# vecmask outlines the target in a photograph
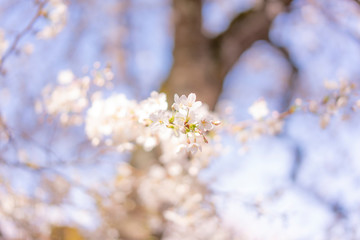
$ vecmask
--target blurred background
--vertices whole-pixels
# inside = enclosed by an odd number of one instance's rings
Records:
[[[186,237],[171,236],[166,231],[172,231],[160,224],[154,231],[142,222],[147,216],[142,208],[133,207],[126,213],[111,200],[118,186],[114,183],[125,170],[119,166],[133,157],[131,153],[121,153],[92,147],[87,139],[83,126],[63,126],[60,119],[37,113],[36,108],[46,86],[57,84],[58,72],[69,69],[77,76],[83,76],[94,68],[111,67],[114,77],[112,86],[103,90],[104,94],[123,93],[130,99],[140,101],[148,97],[152,90],[166,92],[170,103],[175,93],[182,94],[197,93],[197,98],[231,122],[239,122],[251,118],[247,108],[260,97],[266,100],[270,109],[282,112],[287,110],[297,98],[308,100],[321,100],[327,93],[324,81],[335,83],[346,80],[358,84],[360,71],[360,2],[356,0],[96,0],[41,1],[37,0],[0,0],[0,114],[0,239],[130,239],[239,239],[283,239],[360,239],[360,143],[359,114],[351,112],[345,122],[340,115],[331,120],[325,130],[321,128],[317,114],[299,113],[289,116],[280,135],[262,137],[245,145],[230,133],[221,135],[223,148],[199,177],[212,194],[217,216],[233,235],[221,238],[214,235],[199,238],[188,231]],[[149,157],[139,150],[140,159]]]

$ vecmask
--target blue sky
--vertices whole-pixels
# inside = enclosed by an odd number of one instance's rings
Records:
[[[288,120],[286,134],[271,138],[265,138],[250,144],[250,151],[245,155],[238,154],[239,144],[230,137],[224,137],[227,147],[223,157],[216,160],[209,173],[221,176],[215,186],[241,195],[249,202],[262,199],[270,217],[254,217],[254,211],[249,211],[248,207],[236,198],[231,200],[224,210],[224,216],[233,225],[246,222],[250,229],[257,225],[264,229],[264,234],[270,234],[276,239],[282,232],[286,239],[322,239],[325,230],[333,220],[333,215],[320,200],[289,181],[289,173],[293,159],[293,146],[301,146],[304,164],[299,179],[301,186],[312,189],[322,199],[345,206],[349,214],[346,224],[359,227],[360,221],[356,204],[360,197],[360,193],[357,187],[360,173],[358,138],[360,131],[358,124],[359,116],[355,114],[351,120],[345,122],[335,119],[325,131],[320,129],[317,117],[299,114]],[[31,56],[20,55],[11,57],[5,65],[9,70],[6,77],[0,77],[1,88],[9,92],[0,103],[2,113],[15,128],[31,129],[37,117],[31,107],[34,100],[40,96],[41,90],[46,84],[55,83],[58,70],[69,69],[80,76],[84,67],[90,67],[96,61],[113,63],[117,77],[115,91],[125,93],[128,97],[140,99],[147,97],[152,90],[157,90],[171,68],[172,60],[172,43],[171,8],[168,0],[133,0],[128,11],[120,14],[111,10],[116,0],[94,2],[95,7],[71,3],[68,24],[62,33],[52,40],[38,40],[29,34],[20,42],[20,46],[30,42],[36,49]],[[307,99],[319,99],[325,92],[323,85],[324,80],[338,81],[341,77],[358,83],[360,72],[360,27],[359,7],[348,1],[333,0],[305,1],[297,0],[291,12],[281,14],[274,22],[270,35],[273,42],[288,49],[292,59],[299,69],[299,81],[295,95]],[[271,109],[279,109],[284,83],[289,73],[289,67],[279,51],[261,40],[243,54],[226,79],[221,100],[229,102],[233,106],[235,118],[241,120],[249,118],[248,108],[256,99],[263,97],[268,101]],[[206,3],[203,10],[204,31],[213,36],[225,29],[233,15],[251,6],[251,1],[214,1]],[[4,29],[10,41],[32,15],[30,2],[18,1],[1,15],[0,28]],[[74,146],[58,138],[68,136],[73,141],[71,135],[54,130],[54,135],[50,137],[48,131],[33,131],[33,137],[44,145],[51,138],[54,142],[53,147],[60,156],[67,158],[73,154]],[[117,44],[125,49],[122,62],[106,48]],[[31,182],[24,173],[6,173],[23,177],[14,182],[20,185]],[[278,201],[265,200],[275,191],[282,191]],[[23,142],[22,147],[37,155],[35,146]],[[99,178],[106,178],[110,165],[98,172]],[[75,128],[80,138],[84,138],[83,129]],[[126,65],[127,73],[121,74],[120,64]],[[0,5],[5,6],[11,1],[0,0]],[[328,12],[335,19],[330,19],[324,12]],[[313,223],[309,223],[309,214]]]

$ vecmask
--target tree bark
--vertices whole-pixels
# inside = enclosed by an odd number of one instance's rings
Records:
[[[173,0],[174,37],[173,65],[168,78],[162,86],[161,91],[166,92],[171,100],[172,96],[176,93],[181,94],[188,94],[192,92],[196,93],[199,99],[207,103],[212,107],[215,105],[217,96],[215,96],[218,91],[217,88],[221,88],[221,84],[219,83],[217,73],[215,70],[216,65],[213,60],[209,39],[205,37],[202,31],[202,4],[201,0]]]
[[[221,93],[224,80],[227,75],[242,54],[248,49],[258,40],[267,40],[273,17],[268,11],[270,4],[278,3],[284,8],[290,4],[292,0],[267,1],[261,6],[241,13],[233,19],[229,26],[224,32],[213,38],[206,37],[202,30],[202,0],[173,0],[174,35],[173,66],[167,79],[163,84],[160,90],[167,93],[170,99],[175,93],[182,94],[196,93],[199,99],[209,105],[210,109],[214,109],[217,101]]]

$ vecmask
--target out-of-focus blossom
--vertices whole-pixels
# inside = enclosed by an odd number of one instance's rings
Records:
[[[49,22],[42,30],[37,33],[37,37],[41,39],[47,39],[55,37],[58,34],[62,31],[65,26],[67,22],[68,14],[68,8],[64,1],[62,0],[50,0],[48,5],[47,8],[42,11],[44,11],[43,15],[46,17]]]
[[[63,70],[59,72],[58,77],[58,82],[63,85],[71,83],[75,78],[75,76],[71,70]]]
[[[4,54],[8,47],[8,42],[5,37],[5,33],[1,28],[0,31],[0,59],[3,54]]]
[[[88,105],[88,101],[87,94],[89,86],[89,79],[85,77],[77,81],[71,82],[72,78],[71,74],[63,72],[59,76],[59,80],[63,84],[58,86],[53,89],[51,86],[47,86],[43,91],[43,96],[44,106],[43,108],[37,103],[37,111],[44,109],[48,114],[53,115],[59,115],[60,119],[63,124],[73,124],[78,125],[82,123],[82,118],[81,116],[84,110]]]
[[[250,115],[256,120],[259,120],[265,117],[269,114],[269,112],[266,101],[262,99],[255,101],[250,107],[249,110]]]
[[[34,45],[30,43],[26,43],[22,48],[22,52],[26,54],[27,55],[31,55],[34,51]]]

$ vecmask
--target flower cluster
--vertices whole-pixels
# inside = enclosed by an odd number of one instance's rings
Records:
[[[196,100],[196,95],[192,93],[187,97],[183,94],[180,98],[176,93],[174,99],[174,103],[172,106],[172,112],[171,114],[161,111],[150,115],[153,126],[164,125],[168,128],[173,130],[174,134],[178,136],[182,135],[186,137],[186,142],[178,146],[178,152],[183,151],[195,154],[199,149],[201,152],[201,142],[208,143],[206,136],[206,133],[221,123],[219,121],[215,121],[213,116],[209,112],[207,108],[203,106],[201,102]]]
[[[93,102],[101,98],[102,93],[98,91],[100,87],[111,87],[112,85],[111,80],[113,79],[113,75],[110,65],[100,70],[100,64],[95,62],[94,67],[89,73],[89,74],[82,77],[76,77],[71,70],[64,70],[60,71],[57,77],[57,86],[48,85],[42,90],[43,101],[37,101],[35,107],[38,113],[46,112],[48,114],[52,116],[59,116],[60,120],[63,125],[81,125],[84,121],[84,113],[91,102]]]
[[[146,171],[140,171],[126,163],[121,163],[118,169],[118,176],[115,181],[106,182],[106,185],[113,189],[114,194],[109,196],[100,206],[105,223],[111,223],[114,229],[121,232],[122,236],[144,238],[152,233],[163,232],[162,239],[207,239],[208,234],[213,234],[214,239],[234,239],[226,228],[220,224],[219,218],[215,213],[214,207],[204,195],[207,191],[207,187],[195,178],[185,172],[176,174],[172,174],[163,166],[159,164],[154,164]],[[137,201],[133,202],[131,196],[136,196]],[[190,230],[193,233],[189,235]]]
[[[152,92],[149,98],[139,103],[127,99],[126,96],[121,94],[112,96],[104,100],[100,98],[95,100],[87,113],[86,120],[86,132],[91,141],[96,145],[103,141],[109,145],[113,145],[117,146],[119,150],[126,150],[135,143],[142,145],[148,152],[162,141],[168,142],[174,136],[178,138],[178,152],[184,151],[193,154],[202,149],[201,144],[208,142],[206,135],[208,131],[212,130],[214,126],[220,123],[212,120],[213,118],[206,108],[201,108],[202,103],[196,100],[196,94],[190,94],[189,97],[175,95],[175,102],[172,107],[172,111],[167,110],[168,106],[165,93]]]
[[[142,131],[141,125],[136,123],[137,118],[136,114],[137,102],[128,100],[124,94],[118,94],[105,99],[100,98],[102,97],[95,98],[92,103],[92,106],[88,109],[85,120],[85,124],[86,134],[94,146],[98,145],[102,142],[109,146],[117,146],[119,151],[128,150],[132,149],[132,143]]]
[[[288,111],[281,113],[274,111],[271,112],[268,108],[267,103],[264,99],[261,98],[253,103],[248,109],[249,114],[252,116],[252,119],[240,121],[240,122],[227,122],[224,124],[226,129],[231,135],[235,135],[236,139],[245,146],[239,150],[247,149],[245,144],[262,136],[267,135],[275,135],[281,132],[283,128],[284,122],[284,118],[293,113],[295,109],[291,107]]]
[[[59,73],[58,77],[58,81],[59,85],[54,88],[49,85],[42,91],[44,103],[43,105],[39,102],[37,102],[36,107],[37,112],[41,113],[44,109],[47,114],[54,115],[59,115],[61,123],[65,125],[71,124],[74,125],[78,125],[83,122],[82,117],[82,113],[88,105],[88,100],[87,95],[90,83],[90,77],[85,77],[76,79],[73,73],[69,70],[64,70]]]
[[[283,128],[283,120],[282,115],[276,112],[273,112],[272,115],[264,119],[252,121],[245,121],[235,124],[231,127],[231,131],[235,132],[237,138],[241,143],[245,143],[251,140],[256,139],[264,135],[275,135],[281,132]]]
[[[351,112],[356,111],[360,108],[360,101],[355,99],[353,96],[358,96],[356,87],[354,83],[351,83],[345,80],[338,81],[325,81],[324,86],[330,92],[319,100],[312,100],[305,102],[298,98],[295,103],[297,108],[305,112],[309,112],[316,115],[320,117],[320,125],[323,129],[327,127],[332,117],[337,115],[341,115],[343,119],[347,119],[350,115]]]
[[[50,0],[48,5],[46,9],[43,9],[42,15],[47,19],[49,20],[49,24],[45,26],[42,30],[37,33],[37,37],[41,39],[47,39],[55,37],[56,35],[60,33],[65,26],[67,21],[68,9],[67,5],[65,4],[64,0]]]
[[[356,100],[353,96],[358,96],[355,84],[349,82],[344,80],[338,81],[325,81],[325,87],[329,93],[319,100],[314,100],[304,101],[300,99],[296,99],[294,104],[286,112],[280,113],[275,111],[270,114],[266,101],[264,99],[260,99],[255,102],[249,107],[248,111],[253,118],[253,120],[243,121],[228,125],[230,132],[235,133],[240,142],[245,143],[260,136],[267,135],[274,135],[279,133],[283,130],[284,119],[297,111],[309,112],[320,117],[319,123],[322,128],[326,128],[330,122],[331,118],[340,114],[342,119],[347,119],[351,111],[357,111],[360,107],[360,100]]]

